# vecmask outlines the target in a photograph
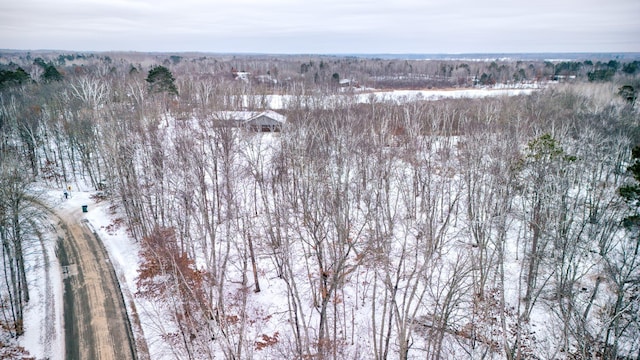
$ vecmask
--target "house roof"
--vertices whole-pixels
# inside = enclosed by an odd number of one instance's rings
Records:
[[[283,124],[286,120],[285,116],[272,110],[267,110],[262,112],[256,111],[221,111],[213,113],[213,117],[218,120],[227,121],[231,121],[248,122],[263,116],[267,117],[275,121]]]

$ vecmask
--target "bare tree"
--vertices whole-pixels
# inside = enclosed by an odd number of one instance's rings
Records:
[[[12,336],[21,336],[24,332],[24,312],[29,299],[29,293],[25,265],[25,253],[29,230],[28,220],[33,214],[33,210],[29,210],[29,204],[27,198],[29,179],[21,169],[17,158],[7,153],[3,153],[3,159],[0,163],[0,240],[2,244],[3,284],[0,293],[2,301],[1,314],[2,327],[8,330]]]

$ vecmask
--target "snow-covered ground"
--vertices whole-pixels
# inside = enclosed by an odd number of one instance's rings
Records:
[[[135,313],[139,318],[143,333],[149,335],[163,327],[157,322],[158,311],[150,301],[135,297],[140,246],[128,235],[124,226],[120,226],[120,215],[110,208],[112,204],[107,201],[96,202],[96,192],[81,184],[73,184],[81,189],[71,191],[68,199],[64,198],[63,189],[39,189],[37,193],[41,200],[56,211],[81,208],[84,204],[88,206],[88,212],[82,215],[104,243],[119,280],[129,315]],[[42,233],[42,244],[34,244],[38,250],[30,253],[27,260],[29,268],[28,274],[32,293],[32,298],[26,310],[25,335],[21,341],[21,345],[37,358],[62,359],[64,352],[64,341],[62,272],[55,251],[57,239],[53,224]],[[369,91],[354,94],[356,102],[363,103],[374,101],[399,103],[418,100],[436,100],[450,98],[480,98],[494,96],[509,96],[529,94],[536,90],[535,86],[525,88],[480,88],[452,90],[421,90]],[[286,310],[286,304],[279,301],[287,298],[285,286],[274,275],[263,277],[262,292],[254,295],[251,302],[261,305],[253,310],[267,316],[275,312]],[[270,109],[282,109],[288,107],[295,97],[288,95],[267,95],[266,100]],[[150,352],[157,355],[166,352],[165,344],[147,340]],[[324,97],[322,106],[330,106],[344,100],[348,95],[337,95],[333,97]],[[278,330],[273,325],[279,321],[275,320],[263,323],[265,327],[261,333],[272,334]],[[140,335],[140,329],[136,329],[136,324],[132,322],[135,334]],[[368,316],[369,311],[361,311],[362,316]],[[40,245],[44,251],[39,251]]]
[[[363,91],[356,91],[352,94],[340,94],[332,96],[322,96],[322,99],[317,99],[311,95],[302,97],[302,100],[306,102],[305,106],[318,107],[329,107],[335,104],[349,100],[350,98],[357,103],[368,103],[372,101],[400,103],[419,100],[428,100],[432,101],[446,99],[477,98],[507,96],[528,95],[541,88],[540,84],[527,84],[522,86],[504,87],[506,86],[474,88],[457,89],[419,90],[383,90],[367,89]],[[256,105],[275,110],[290,108],[294,104],[301,100],[299,97],[294,95],[248,95],[243,98],[243,106]]]
[[[133,328],[136,335],[145,335],[152,359],[175,358],[169,345],[161,340],[161,336],[171,324],[166,319],[163,308],[152,300],[135,297],[140,245],[131,238],[120,220],[122,216],[110,201],[99,201],[96,192],[81,188],[73,192],[71,199],[64,199],[61,189],[42,190],[44,201],[56,210],[77,209],[84,205],[88,205],[88,212],[83,214],[105,245],[120,281],[128,312],[139,317],[140,328]],[[225,288],[225,297],[229,299],[230,313],[245,311],[251,320],[245,331],[248,352],[253,351],[254,358],[264,358],[271,349],[254,349],[252,345],[264,335],[275,336],[280,332],[282,344],[291,324],[287,302],[288,292],[286,285],[278,276],[272,263],[273,252],[264,240],[256,242],[261,293],[246,292],[247,302],[242,309],[235,301],[245,289],[239,285],[247,271],[246,258],[244,268],[238,253],[242,252],[242,241],[234,242],[227,277],[232,280]],[[30,275],[34,290],[27,316],[27,333],[22,343],[37,358],[60,359],[63,353],[62,292],[59,265],[55,257],[55,234],[52,229],[51,234],[43,236],[45,251],[51,265],[47,274],[44,258],[37,258],[37,250],[29,257]],[[350,340],[356,345],[348,351],[364,358],[373,358],[370,341],[376,323],[371,319],[377,298],[365,298],[364,294],[375,293],[369,285],[375,282],[376,265],[362,263],[347,279],[346,283],[335,296],[335,304],[347,304],[350,318],[344,321]],[[419,99],[432,100],[443,98],[476,98],[488,96],[508,96],[531,93],[536,89],[468,89],[462,90],[404,91],[363,93],[355,95],[359,102],[374,101],[392,101],[399,102]],[[438,271],[439,280],[450,281],[458,268],[456,255],[471,256],[474,247],[457,239],[468,239],[466,226],[442,225],[444,240],[450,240],[442,258],[429,265]],[[249,169],[251,164],[270,168],[271,155],[279,144],[280,133],[243,137],[241,159],[236,161],[238,168]],[[503,264],[506,281],[503,288],[506,305],[518,304],[522,291],[518,279],[521,275],[522,256],[516,241],[506,242]],[[306,313],[303,326],[314,322],[317,313],[310,295],[321,274],[309,270],[310,266],[300,261],[290,265],[293,274],[299,274],[300,310]],[[433,185],[441,186],[442,199],[463,196],[462,192],[451,195],[462,180],[457,175],[450,178],[439,166],[433,166]],[[399,211],[397,229],[388,235],[400,241],[418,237],[408,225],[410,217]],[[531,323],[541,338],[552,339],[552,326],[543,313],[533,312]],[[238,184],[236,196],[247,201],[239,203],[255,206],[251,184]],[[46,314],[48,293],[55,301],[55,334],[50,334],[51,324],[42,314]],[[457,137],[445,146],[440,146],[437,140],[433,142],[431,158],[438,159],[438,149],[448,150],[461,148]],[[397,160],[390,175],[397,184],[404,184],[403,161]],[[313,257],[305,253],[305,243],[289,244],[292,253],[299,259]],[[289,100],[282,95],[269,100],[273,108],[284,107]],[[176,128],[166,127],[165,147],[171,147]],[[232,234],[226,239],[225,227],[219,226],[220,238],[226,240],[237,240]],[[388,193],[398,202],[404,198],[393,189]],[[431,284],[436,291],[447,291],[447,285]],[[312,238],[302,230],[297,234],[288,234],[292,237]],[[519,218],[512,227],[526,231]],[[256,228],[266,228],[269,224],[262,224],[256,215]],[[415,336],[416,348],[421,347],[421,336]],[[517,239],[525,235],[509,233],[507,237]],[[250,182],[250,176],[233,180]],[[466,215],[461,212],[460,223],[464,224]],[[270,199],[261,206],[274,205]],[[346,259],[347,263],[356,260],[354,256]],[[461,168],[453,162],[448,165],[454,168]],[[401,286],[409,286],[410,282],[404,283],[398,280]],[[416,319],[428,325],[419,315]],[[481,170],[489,169],[488,165],[482,165]],[[424,265],[417,260],[414,265]],[[232,334],[223,341],[234,338]],[[249,279],[247,288],[252,287]],[[360,210],[353,208],[353,214]]]

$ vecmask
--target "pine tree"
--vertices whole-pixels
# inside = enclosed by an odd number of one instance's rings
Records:
[[[21,84],[27,82],[30,78],[29,74],[24,71],[20,66],[15,71],[5,70],[0,70],[0,89],[6,86]]]
[[[41,77],[45,82],[60,81],[64,78],[63,77],[62,75],[56,68],[53,64],[49,63],[50,64],[46,64],[44,68],[44,72],[41,76]]]
[[[177,89],[174,83],[174,78],[170,70],[163,66],[154,66],[149,72],[146,80],[149,85],[149,91],[153,93],[160,93],[165,92],[171,94],[178,95]]]

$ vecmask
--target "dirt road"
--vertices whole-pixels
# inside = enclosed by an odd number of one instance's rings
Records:
[[[58,255],[63,271],[65,339],[65,360],[83,359],[112,359],[117,360],[136,359],[135,343],[123,298],[115,272],[104,247],[83,218],[81,210],[53,212],[59,221],[58,238]]]

